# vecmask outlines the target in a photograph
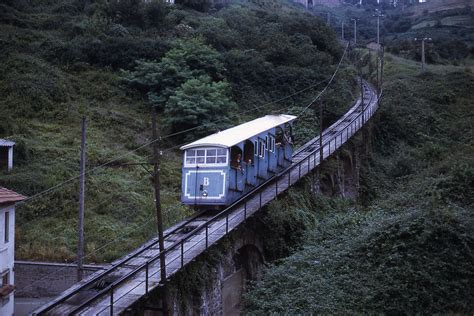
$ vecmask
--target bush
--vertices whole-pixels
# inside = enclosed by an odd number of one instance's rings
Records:
[[[229,113],[236,107],[235,103],[229,98],[229,85],[225,82],[212,82],[209,76],[201,76],[200,77],[187,80],[170,97],[166,103],[164,114],[165,115],[164,122],[169,131],[173,133],[189,129],[195,129],[190,133],[180,135],[177,139],[187,142],[228,127],[230,121],[228,117]]]
[[[158,59],[162,57],[164,53],[168,48],[168,43],[160,39],[156,39],[138,38],[129,36],[123,37],[108,37],[102,40],[98,38],[86,37],[79,36],[70,41],[66,42],[58,40],[47,40],[41,44],[40,48],[43,52],[43,56],[49,60],[61,64],[73,64],[79,62],[85,62],[94,65],[104,67],[110,67],[114,69],[128,69],[132,67],[137,59]]]
[[[0,67],[0,91],[3,97],[1,101],[3,109],[10,110],[12,114],[22,117],[33,117],[39,115],[48,115],[62,109],[59,105],[66,100],[67,90],[67,79],[60,70],[50,65],[39,59],[29,56],[20,54],[15,56],[9,56]]]

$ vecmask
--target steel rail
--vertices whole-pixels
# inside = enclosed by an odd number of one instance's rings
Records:
[[[174,250],[182,244],[208,227],[212,223],[216,222],[223,217],[226,216],[252,196],[257,194],[269,184],[281,178],[296,167],[317,151],[319,150],[319,145],[317,140],[316,140],[305,145],[298,153],[309,147],[310,147],[316,143],[318,145],[299,161],[294,163],[276,175],[268,179],[244,195],[224,210],[219,213],[191,231],[174,244],[164,250],[164,255]],[[131,278],[142,271],[145,267],[156,262],[159,258],[161,253],[160,253],[137,268],[133,271],[112,283],[109,287],[104,289],[94,297],[92,297],[70,312],[73,314],[79,311],[104,294],[111,292],[117,287],[124,283]],[[368,108],[364,108],[364,110],[359,113],[354,117],[339,131],[333,134],[334,128],[340,126],[336,123],[343,123],[344,119],[340,120],[330,126],[325,134],[331,133],[332,138],[326,139],[323,143],[323,148],[328,145],[346,130],[347,127],[359,119]],[[366,103],[370,104],[376,94],[371,91],[370,96],[371,94],[370,100]],[[357,109],[354,105],[349,112],[352,116]],[[361,106],[365,106],[365,100],[361,99]],[[361,123],[364,124],[369,118]],[[367,82],[363,84],[367,86]],[[331,154],[330,149],[328,155]]]
[[[245,194],[240,198],[225,209],[209,219],[204,223],[190,231],[169,247],[163,251],[165,255],[176,249],[198,233],[206,229],[212,224],[225,217],[252,197],[260,193],[270,184],[276,182],[278,196],[278,181],[297,167],[301,168],[301,164],[308,159],[308,173],[310,169],[310,162],[309,158],[320,149],[319,144],[319,138],[315,138],[296,150],[293,157],[311,148],[309,152],[305,153],[305,156],[277,174],[263,182]],[[329,145],[328,157],[331,153],[330,146],[332,141],[335,141],[335,150],[337,150],[337,137],[341,135],[341,141],[340,146],[342,146],[342,134],[346,132],[346,141],[359,130],[357,129],[349,136],[347,129],[353,124],[359,120],[368,109],[371,114],[359,125],[361,126],[367,122],[371,117],[376,108],[372,110],[371,107],[365,107],[365,98],[361,98],[359,107],[357,105],[358,99],[347,113],[323,132],[323,148]],[[41,315],[50,311],[73,296],[114,271],[127,262],[137,257],[144,252],[157,245],[158,241],[155,241],[116,263],[112,268],[85,283],[79,288],[73,291],[59,301],[54,302],[42,309],[37,311],[36,315]],[[76,313],[88,306],[91,303],[108,293],[113,293],[113,290],[129,280],[134,276],[146,269],[148,272],[148,266],[158,260],[161,254],[161,252],[154,257],[148,260],[143,264],[137,266],[133,271],[129,272],[92,296],[70,311],[70,315]],[[203,217],[202,213],[193,216],[189,219],[180,224],[171,231],[167,233],[165,238],[175,234],[184,227]],[[375,94],[368,84],[364,81],[364,91],[369,92],[370,98],[366,105],[371,104]],[[361,105],[364,109],[354,117],[354,114]],[[313,161],[313,169],[316,165],[316,158]],[[179,259],[177,256],[173,261]],[[338,128],[343,124],[343,128]],[[335,132],[336,128],[340,129]],[[181,260],[183,266],[183,258]]]
[[[59,304],[69,299],[80,292],[88,289],[103,278],[116,271],[129,261],[136,258],[151,248],[152,248],[158,244],[158,240],[156,240],[143,247],[137,249],[133,252],[122,258],[114,262],[108,267],[104,270],[99,272],[96,276],[92,275],[90,279],[86,279],[83,284],[82,281],[78,288],[73,290],[65,296],[62,296],[60,301],[54,301],[54,300],[36,313],[33,315],[41,315],[55,308]],[[198,218],[202,217],[203,213],[201,212],[195,214],[181,222],[170,228],[171,230],[165,233],[164,239],[168,238],[172,235],[175,234],[181,230],[186,226],[193,222]]]

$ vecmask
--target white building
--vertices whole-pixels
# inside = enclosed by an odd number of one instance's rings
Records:
[[[13,294],[14,290],[14,255],[15,203],[24,200],[25,197],[10,190],[0,187],[0,315],[5,316],[10,316],[14,314],[14,298]]]

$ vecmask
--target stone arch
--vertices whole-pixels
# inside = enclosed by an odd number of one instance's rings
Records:
[[[264,261],[264,257],[259,247],[253,244],[245,244],[238,249],[232,256],[232,262],[234,266],[234,272],[228,275],[222,282],[222,310],[224,315],[238,315],[241,310],[241,306],[242,294],[245,293],[247,287],[248,281],[257,280],[260,275]]]
[[[245,280],[256,280],[260,273],[260,269],[264,262],[264,258],[259,248],[255,245],[251,244],[247,244],[237,250],[233,257],[233,261],[235,266],[236,271],[243,269],[245,272]]]

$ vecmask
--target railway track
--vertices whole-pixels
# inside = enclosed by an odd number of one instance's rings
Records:
[[[264,205],[291,186],[320,163],[319,152],[319,137],[315,137],[294,152],[292,165],[274,177],[260,184],[226,209],[217,213],[198,213],[166,230],[164,236],[167,274],[168,278],[245,220]],[[160,286],[158,238],[154,238],[126,256],[112,263],[106,270],[97,272],[65,291],[58,297],[36,310],[32,315],[69,315],[73,314],[86,315],[103,315],[118,314],[154,288]],[[367,82],[363,83],[364,94],[363,107],[358,99],[347,113],[323,132],[323,158],[327,157],[352,136],[370,118],[377,108],[377,97],[373,89]]]

